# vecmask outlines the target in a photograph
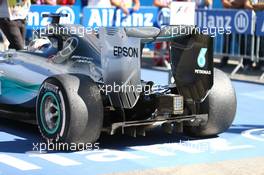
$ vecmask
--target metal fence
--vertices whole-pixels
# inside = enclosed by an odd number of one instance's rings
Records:
[[[224,35],[218,36],[214,39],[214,56],[221,59],[224,57],[229,57],[229,58],[238,60],[239,64],[237,66],[232,72],[231,74],[232,76],[236,74],[240,68],[243,68],[245,60],[249,60],[257,64],[264,60],[264,37],[262,36],[257,36],[253,34],[252,35],[240,34],[232,34],[228,35]],[[264,79],[264,74],[262,74],[260,78],[260,79]]]
[[[264,60],[264,53],[263,55],[264,49],[264,42],[263,37],[254,35],[232,34],[231,35],[227,35],[221,36],[215,39],[215,44],[214,51],[215,57],[221,57],[219,58],[228,57],[233,58],[238,60],[240,62],[239,63],[233,71],[232,70],[231,76],[233,76],[237,73],[239,69],[244,67],[246,61],[249,60],[253,63],[257,64]],[[264,74],[260,75],[260,79],[264,79]]]

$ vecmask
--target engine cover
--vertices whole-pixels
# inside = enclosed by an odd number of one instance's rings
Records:
[[[99,34],[101,45],[101,58],[103,74],[103,80],[105,84],[106,91],[111,103],[115,107],[121,107],[126,109],[130,109],[134,107],[139,98],[141,91],[140,59],[141,55],[141,47],[140,38],[128,37],[124,29],[125,28],[100,28]]]

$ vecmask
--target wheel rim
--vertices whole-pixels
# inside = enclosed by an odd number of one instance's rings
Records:
[[[51,92],[46,92],[42,98],[40,106],[40,116],[43,128],[49,134],[53,134],[57,132],[61,119],[61,111],[59,101],[55,94]]]

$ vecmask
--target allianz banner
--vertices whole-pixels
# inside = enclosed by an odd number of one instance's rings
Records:
[[[169,25],[170,18],[170,14],[169,9],[164,9],[160,10],[154,7],[142,7],[139,11],[131,13],[129,16],[125,16],[121,11],[114,8],[93,8],[85,7],[83,10],[83,17],[82,24],[85,26],[91,26],[89,27],[98,26],[117,26],[115,27],[124,26],[156,26]],[[246,10],[235,10],[215,9],[211,10],[197,9],[196,12],[196,24],[198,27],[217,28],[224,28],[229,30],[233,33],[253,34],[253,12]]]
[[[248,10],[230,10],[218,9],[208,10],[198,9],[196,13],[196,25],[199,27],[206,27],[210,28],[214,27],[218,28],[223,27],[226,31],[229,27],[232,33],[249,34],[253,34],[253,12]]]
[[[264,11],[260,11],[256,13],[256,35],[259,36],[264,36]]]
[[[47,18],[42,18],[42,14],[47,13],[67,13],[70,15],[61,19],[61,23],[81,24],[80,23],[86,27],[105,26],[113,26],[117,27],[124,26],[155,26],[159,27],[165,25],[169,25],[170,19],[170,10],[165,8],[161,10],[155,7],[141,7],[140,10],[135,12],[131,11],[130,15],[125,16],[120,9],[112,8],[97,8],[85,7],[81,10],[79,6],[64,6],[32,5],[31,10],[28,16],[28,24],[27,28],[31,29],[45,26],[50,23],[51,20]],[[204,27],[211,28],[222,28],[230,30],[233,33],[253,34],[254,30],[253,13],[252,11],[244,10],[236,10],[216,9],[208,10],[200,9],[196,9],[196,26],[204,28]],[[263,35],[263,11],[258,16],[257,21],[256,32]],[[82,11],[83,16],[81,21],[80,19],[80,15]]]
[[[51,19],[42,17],[43,14],[52,13],[63,13],[68,14],[68,17],[64,17],[60,19],[61,23],[74,24],[80,24],[80,14],[81,8],[78,6],[58,6],[40,5],[33,5],[30,7],[30,11],[27,18],[27,29],[36,29],[40,27],[43,27],[47,25],[51,22]]]
[[[114,8],[97,8],[85,7],[83,10],[83,15],[82,24],[86,27],[93,27],[97,26],[99,27],[103,26],[105,27],[110,26],[114,27],[127,26],[155,26],[158,10],[157,8],[153,7],[143,7],[138,10],[138,11],[134,12],[130,9],[130,15],[126,16],[122,11],[122,10]]]

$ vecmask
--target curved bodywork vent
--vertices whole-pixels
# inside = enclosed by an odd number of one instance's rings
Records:
[[[109,35],[113,36],[120,30],[118,28],[114,27],[109,27],[105,28],[107,35]]]

